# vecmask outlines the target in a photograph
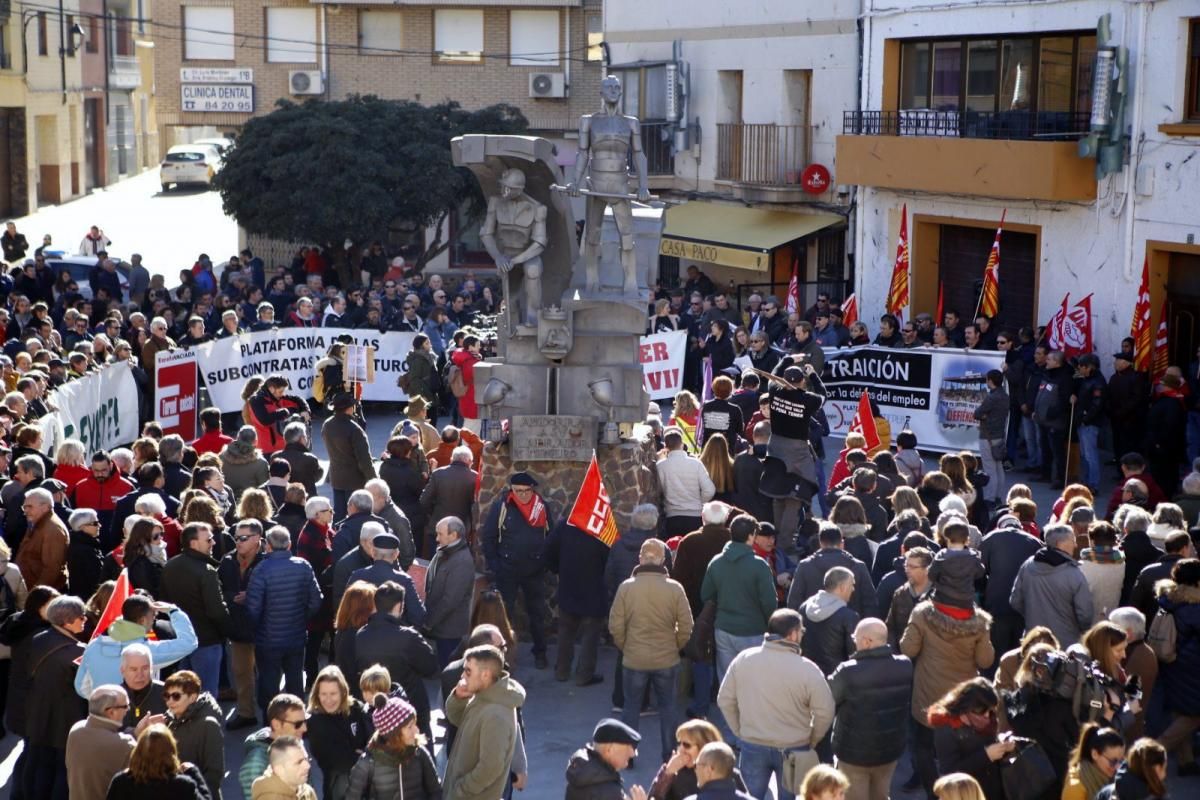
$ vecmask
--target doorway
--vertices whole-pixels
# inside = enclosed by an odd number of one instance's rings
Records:
[[[103,141],[104,137],[102,129],[103,121],[100,100],[96,98],[84,99],[84,138],[85,168],[85,191],[89,191],[98,186],[103,186],[106,182],[103,175]]]
[[[1168,255],[1167,291],[1168,295],[1168,344],[1170,363],[1186,369],[1196,358],[1197,349],[1200,345],[1200,254],[1173,252]]]

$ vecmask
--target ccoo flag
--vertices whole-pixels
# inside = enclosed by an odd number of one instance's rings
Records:
[[[1149,290],[1149,266],[1148,256],[1144,262],[1143,271],[1132,320],[1130,337],[1134,339],[1134,369],[1141,372],[1149,372],[1151,368],[1152,353],[1151,324],[1151,310]]]
[[[861,393],[857,410],[850,423],[849,432],[854,432],[862,434],[866,441],[866,450],[869,454],[880,446],[880,440],[868,392],[864,389]],[[851,474],[846,459],[848,449],[844,448],[840,453],[831,472],[828,487],[831,489]]]
[[[981,296],[979,306],[979,313],[993,319],[998,314],[999,296],[1000,240],[1006,212],[1004,208],[1002,215],[986,265]]]
[[[91,640],[105,633],[109,625],[121,617],[123,604],[133,594],[127,570],[123,568],[118,577],[113,592],[104,609],[92,634]]]
[[[910,256],[907,223],[907,208],[905,203],[902,208],[902,212],[896,256],[889,290],[886,311],[900,319],[904,309],[909,303],[909,284]]]
[[[582,485],[568,519],[568,523],[593,536],[611,548],[619,536],[609,497],[604,487],[594,451]]]
[[[788,288],[786,306],[786,310],[788,314],[801,312],[800,304],[798,274],[798,259],[794,259],[792,273]]]
[[[1153,350],[1152,367],[1152,385],[1157,385],[1165,375],[1169,365],[1168,328],[1168,304],[1165,297],[1162,306]]]

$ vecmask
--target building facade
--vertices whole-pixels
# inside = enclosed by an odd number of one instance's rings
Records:
[[[562,164],[574,164],[577,118],[599,104],[599,48],[589,51],[589,35],[594,41],[601,30],[601,0],[544,0],[384,2],[330,0],[326,2],[252,2],[242,0],[166,0],[155,5],[155,21],[162,36],[156,36],[156,106],[160,137],[166,145],[187,139],[187,129],[206,128],[235,133],[250,117],[270,113],[278,100],[340,99],[355,93],[432,104],[452,100],[469,109],[505,102],[522,109],[533,132],[554,141]],[[493,267],[477,237],[478,224],[468,224],[451,215],[451,248],[427,267],[433,270]]]
[[[846,114],[835,151],[840,181],[856,185],[858,215],[853,233],[861,267],[857,281],[862,316],[872,320],[883,312],[895,257],[902,209],[907,205],[910,242],[912,312],[934,312],[941,289],[946,307],[968,317],[977,309],[987,256],[1002,215],[999,323],[1012,328],[1045,324],[1068,296],[1069,307],[1090,298],[1098,354],[1114,353],[1127,335],[1144,263],[1149,262],[1154,327],[1166,308],[1173,363],[1189,364],[1200,341],[1200,246],[1196,242],[1200,159],[1193,159],[1200,137],[1200,7],[1187,0],[1130,3],[1100,0],[987,4],[954,0],[934,5],[918,0],[900,0],[878,10],[866,3],[861,108]],[[1127,135],[1099,159],[1090,153],[1088,133],[1103,126],[1105,102],[1119,115],[1108,128]]]
[[[771,291],[783,298],[794,264],[798,267],[803,302],[812,303],[818,291],[833,292],[836,300],[844,295],[852,270],[845,244],[850,206],[835,165],[835,142],[844,111],[855,107],[858,83],[858,0],[831,0],[821,3],[736,4],[693,0],[605,0],[604,36],[611,72],[624,79],[626,112],[640,116],[653,185],[669,204],[659,266],[666,284],[694,264],[723,288],[732,286],[743,302],[751,291]]]

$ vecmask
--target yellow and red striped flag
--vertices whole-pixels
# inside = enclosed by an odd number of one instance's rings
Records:
[[[597,538],[610,548],[619,537],[615,517],[612,512],[610,500],[603,483],[594,451],[582,485],[568,519],[568,523]]]
[[[1002,215],[986,265],[979,308],[979,313],[993,319],[998,314],[999,297],[1000,240],[1006,212],[1004,208]]]
[[[1130,336],[1134,341],[1134,369],[1143,372],[1149,372],[1151,368],[1152,347],[1151,330],[1151,312],[1149,290],[1149,265],[1147,256],[1144,262],[1142,277],[1134,310]]]
[[[895,315],[898,319],[902,319],[903,310],[909,305],[909,283],[910,255],[907,224],[907,208],[905,203],[902,208],[902,214],[896,255],[886,307],[888,313]]]
[[[1158,326],[1153,349],[1152,368],[1152,385],[1157,385],[1165,375],[1169,364],[1168,331],[1167,315],[1168,307],[1167,299],[1164,298],[1161,309]]]

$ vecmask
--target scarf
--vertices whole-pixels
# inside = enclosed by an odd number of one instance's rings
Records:
[[[1103,787],[1112,782],[1089,758],[1082,758],[1078,766],[1078,772],[1079,778],[1085,789],[1087,800],[1093,800]]]
[[[1114,547],[1104,546],[1094,546],[1092,547],[1083,549],[1080,553],[1080,560],[1095,563],[1108,563],[1115,564],[1124,562],[1124,557],[1122,552],[1118,549]]]
[[[933,604],[936,610],[955,620],[962,621],[970,619],[974,614],[974,608],[969,608],[965,609],[934,601]]]
[[[527,523],[531,526],[537,528],[544,528],[547,524],[548,516],[546,507],[540,496],[534,493],[528,503],[522,504],[515,493],[510,491],[509,498],[520,512]]]

